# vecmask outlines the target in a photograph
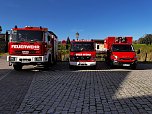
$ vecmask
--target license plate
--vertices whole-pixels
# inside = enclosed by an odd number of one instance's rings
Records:
[[[22,51],[22,54],[29,54],[29,51]]]
[[[130,66],[130,64],[123,64],[123,66]]]
[[[22,63],[31,63],[28,61],[24,61],[26,60],[22,61]]]
[[[87,63],[85,62],[80,62],[81,65],[85,65]]]

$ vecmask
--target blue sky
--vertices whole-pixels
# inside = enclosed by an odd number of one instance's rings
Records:
[[[133,36],[134,40],[139,38],[143,36],[144,34],[148,34],[152,33],[152,0],[0,0],[0,24],[3,29],[3,33],[6,30],[10,30],[14,25],[18,25],[18,27],[23,27],[27,25],[32,26],[39,26],[48,27],[52,31],[56,33],[60,40],[67,39],[68,35],[71,39],[75,39],[75,33],[79,31],[80,38],[87,39],[103,39],[109,36]]]

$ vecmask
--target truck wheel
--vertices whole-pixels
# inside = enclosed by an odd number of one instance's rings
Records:
[[[96,70],[96,65],[92,66],[91,66],[93,70]]]
[[[48,62],[44,63],[44,70],[49,70],[49,66],[50,67],[52,63],[51,59],[51,55],[49,55]]]
[[[72,69],[74,69],[74,66],[69,64],[69,68]]]
[[[131,69],[135,70],[137,65],[135,64],[134,63],[131,67]]]
[[[115,67],[112,65],[110,65],[110,69],[113,69]]]
[[[57,64],[57,54],[56,56],[56,60],[55,58],[54,64]]]
[[[109,64],[109,66],[112,70],[114,67],[114,66],[112,62],[112,60]]]
[[[48,62],[44,64],[44,70],[49,70],[49,62]]]
[[[49,67],[50,67],[52,63],[52,59],[50,54],[48,60],[48,63],[47,63]]]
[[[14,64],[14,66],[13,64],[14,70],[18,71],[22,70],[22,65],[20,64]]]

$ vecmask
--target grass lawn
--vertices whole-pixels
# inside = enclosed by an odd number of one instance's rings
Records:
[[[143,44],[133,44],[133,45],[136,51],[137,50],[141,48],[141,47],[145,47],[147,45]]]
[[[0,53],[0,56],[4,55],[2,54],[4,53]]]
[[[5,54],[7,55],[9,53],[0,52],[0,56],[1,56]]]
[[[134,47],[136,51],[139,49],[141,50],[141,53],[137,55],[138,57],[138,61],[152,61],[152,45],[140,44],[133,44]]]

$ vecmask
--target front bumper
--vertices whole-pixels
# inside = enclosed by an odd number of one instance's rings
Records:
[[[128,61],[130,62],[122,61],[112,61],[112,64],[116,66],[124,66],[129,67],[133,65],[136,65],[137,64],[137,60],[133,61]]]
[[[7,56],[7,61],[11,63],[17,63],[15,62],[22,63],[26,63],[24,64],[28,63],[26,64],[31,63],[38,63],[47,62],[48,60],[49,59],[45,56],[18,56],[11,55]]]
[[[69,62],[70,65],[75,66],[95,66],[96,64],[96,62]]]

